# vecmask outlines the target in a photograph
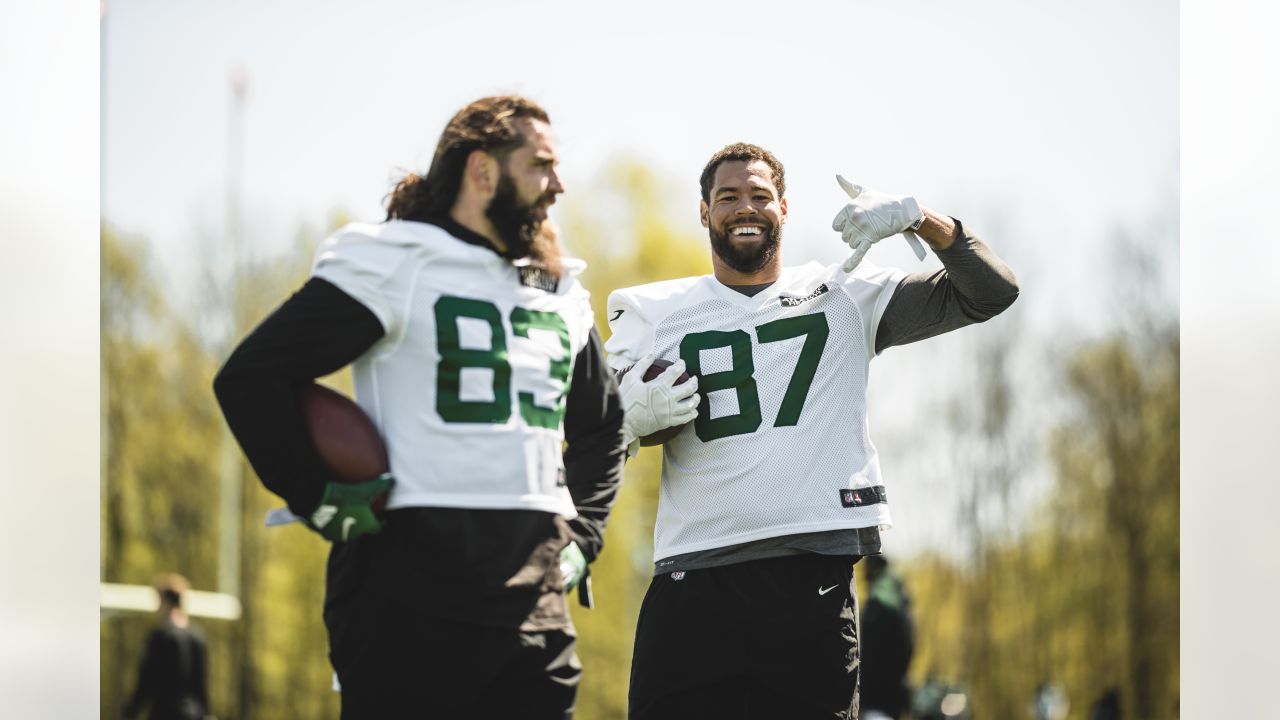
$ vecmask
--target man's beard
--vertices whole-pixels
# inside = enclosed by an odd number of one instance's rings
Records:
[[[742,274],[754,274],[773,262],[780,244],[781,227],[765,220],[755,221],[765,226],[760,243],[737,246],[733,244],[729,230],[719,231],[709,227],[710,242],[714,253],[729,267]]]
[[[537,217],[537,211],[550,205],[554,200],[554,194],[546,193],[531,203],[522,203],[518,196],[514,181],[505,171],[499,179],[495,194],[485,212],[486,216],[492,223],[499,237],[507,246],[506,256],[513,259],[532,256],[534,260],[539,260],[539,251],[545,243],[540,241],[544,225],[550,224]]]

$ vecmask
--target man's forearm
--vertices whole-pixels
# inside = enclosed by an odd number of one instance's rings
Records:
[[[877,330],[875,351],[879,353],[888,347],[910,343],[989,319],[1012,305],[1019,293],[1017,281],[1011,269],[987,246],[977,238],[965,232],[963,225],[951,218],[944,218],[955,228],[953,241],[947,247],[934,250],[945,269],[932,273],[914,273],[907,276],[898,286],[883,315]]]
[[[924,217],[921,225],[915,232],[922,239],[936,252],[947,249],[954,243],[958,236],[956,223],[950,217],[938,214],[926,208],[920,207]]]
[[[302,386],[314,379],[335,371],[354,360],[383,335],[383,329],[374,314],[325,280],[313,279],[242,341],[215,378],[214,390],[229,427],[266,488],[285,499],[294,514],[307,515],[319,502],[325,483],[335,479],[321,461],[306,430],[299,399]]]

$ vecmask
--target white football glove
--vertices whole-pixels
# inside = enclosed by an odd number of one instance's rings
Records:
[[[873,244],[884,238],[900,233],[904,234],[918,259],[924,260],[925,252],[919,239],[912,230],[923,220],[923,213],[914,197],[889,195],[865,189],[861,186],[850,183],[838,174],[837,181],[853,202],[845,206],[833,220],[832,229],[842,234],[842,240],[852,248],[853,252],[842,266],[845,272],[850,272],[856,267]]]
[[[641,438],[667,428],[686,423],[696,418],[700,397],[697,393],[697,377],[692,376],[684,383],[675,386],[675,381],[686,369],[684,360],[677,360],[651,381],[644,382],[643,377],[656,358],[652,354],[635,363],[623,377],[619,385],[624,411],[623,431],[626,444],[630,447]]]

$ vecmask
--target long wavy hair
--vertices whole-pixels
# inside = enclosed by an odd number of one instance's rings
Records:
[[[486,151],[504,164],[509,154],[523,145],[526,139],[516,124],[520,119],[528,118],[550,123],[549,115],[535,101],[519,96],[507,95],[482,98],[467,105],[454,115],[442,133],[430,166],[425,176],[414,173],[407,174],[398,182],[387,198],[387,220],[395,219],[428,222],[446,219],[457,199],[468,156],[475,150]],[[535,237],[528,253],[536,264],[560,274],[559,250],[554,227],[545,220]]]

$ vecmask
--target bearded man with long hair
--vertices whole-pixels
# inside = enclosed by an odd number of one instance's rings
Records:
[[[241,342],[218,375],[214,388],[229,425],[264,484],[313,530],[333,543],[328,562],[324,614],[345,720],[354,718],[475,717],[569,718],[581,672],[565,593],[576,585],[587,603],[586,567],[602,551],[605,521],[621,480],[624,449],[632,432],[650,433],[663,418],[645,412],[641,424],[625,423],[623,400],[605,360],[586,292],[577,278],[586,264],[562,255],[547,211],[563,190],[547,112],[526,97],[502,96],[475,100],[447,122],[427,173],[404,176],[389,196],[385,221],[344,226],[319,247],[310,280]],[[310,444],[298,399],[308,383],[352,363],[356,398],[385,438],[391,473],[356,484],[341,484]]]

